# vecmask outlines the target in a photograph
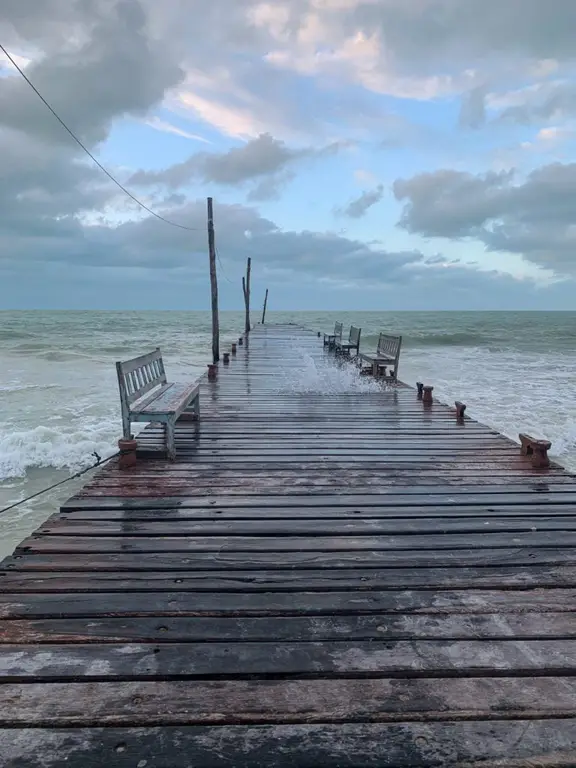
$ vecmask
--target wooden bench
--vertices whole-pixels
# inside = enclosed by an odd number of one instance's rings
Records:
[[[337,340],[341,341],[342,337],[343,324],[336,321],[333,334],[324,334],[324,346],[328,346],[329,350],[334,349]]]
[[[186,384],[168,383],[159,347],[155,351],[127,361],[116,363],[120,396],[124,439],[128,440],[132,439],[131,422],[152,422],[165,424],[165,442],[168,459],[175,460],[175,424],[179,418],[192,420],[199,418],[199,383]]]
[[[379,337],[376,354],[374,355],[363,353],[359,355],[361,366],[363,361],[369,362],[369,368],[363,369],[362,372],[371,373],[377,378],[386,377],[386,369],[390,366],[390,378],[397,380],[399,360],[402,342],[402,336],[392,336],[381,333]]]
[[[355,355],[359,354],[361,331],[361,329],[354,326],[351,326],[349,333],[349,337],[347,342],[343,342],[341,338],[335,342],[335,350],[337,354],[350,356],[352,351],[355,351]]]

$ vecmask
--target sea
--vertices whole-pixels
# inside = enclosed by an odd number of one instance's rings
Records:
[[[0,312],[0,510],[62,480],[95,462],[95,453],[104,458],[114,453],[121,430],[118,390],[114,363],[161,347],[169,380],[190,381],[202,375],[211,356],[211,324],[208,312],[12,311]],[[267,322],[295,323],[315,330],[330,331],[337,320],[362,327],[362,350],[374,350],[381,330],[404,338],[399,377],[410,385],[419,380],[434,386],[434,395],[444,402],[464,401],[469,415],[515,439],[523,431],[553,441],[551,455],[570,470],[576,470],[576,312],[268,312]],[[0,557],[4,556],[52,514],[62,502],[78,490],[90,474],[0,514]],[[354,373],[332,377],[303,352],[301,369],[279,385],[299,391],[332,392],[363,391],[369,384]],[[242,312],[222,312],[220,319],[222,348],[236,340],[245,320]]]

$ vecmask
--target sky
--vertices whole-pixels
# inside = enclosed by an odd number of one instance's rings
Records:
[[[241,276],[251,255],[254,302],[270,288],[269,309],[464,310],[576,310],[576,2],[567,0],[164,0],[5,0],[0,5],[0,42],[73,133],[123,187],[158,216],[153,216],[113,183],[64,129],[6,57],[0,56],[0,309],[208,309],[210,301],[206,224],[206,197],[213,196],[221,309],[238,309],[242,304]]]

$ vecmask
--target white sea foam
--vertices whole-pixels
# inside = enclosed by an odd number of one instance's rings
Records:
[[[25,430],[11,430],[0,434],[0,480],[25,476],[27,471],[34,467],[52,467],[56,469],[67,469],[74,471],[94,463],[94,451],[103,457],[112,454],[114,447],[114,437],[118,430],[118,425],[104,421],[100,423],[84,423],[75,427],[38,426]]]

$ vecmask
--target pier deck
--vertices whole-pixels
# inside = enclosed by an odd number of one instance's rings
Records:
[[[224,768],[417,768],[421,766],[574,766],[576,760],[576,479],[557,466],[536,471],[516,444],[470,419],[458,424],[452,410],[438,403],[425,408],[410,387],[372,393],[321,394],[296,392],[284,383],[298,370],[327,356],[317,335],[292,326],[257,327],[216,382],[201,381],[201,422],[178,424],[175,463],[153,458],[161,434],[149,427],[140,442],[150,457],[124,472],[112,462],[0,565],[0,765],[15,768]]]

